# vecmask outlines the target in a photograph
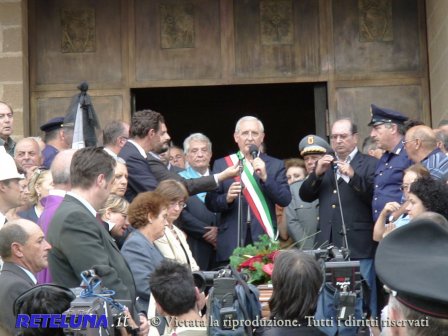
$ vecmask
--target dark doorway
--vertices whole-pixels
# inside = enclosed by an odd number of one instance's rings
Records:
[[[199,132],[203,133],[211,139],[213,146],[213,157],[217,158],[236,152],[236,147],[233,138],[234,128],[238,119],[246,115],[252,115],[257,117],[263,122],[266,134],[265,139],[268,154],[281,159],[298,156],[298,141],[307,134],[320,133],[325,122],[326,96],[326,85],[321,83],[315,83],[295,84],[267,84],[247,85],[182,87],[133,89],[132,94],[135,110],[150,109],[161,112],[165,118],[170,136],[176,145],[182,146],[183,140],[192,133]]]

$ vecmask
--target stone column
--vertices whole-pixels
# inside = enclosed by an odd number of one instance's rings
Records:
[[[428,50],[429,68],[430,90],[432,117],[433,127],[437,127],[438,123],[443,119],[448,119],[448,56],[448,1],[444,0],[426,0]]]
[[[29,99],[28,94],[29,90],[28,69],[27,26],[27,16],[26,12],[27,0],[0,0],[0,100],[8,102],[13,107],[14,113],[14,128],[13,139],[21,138],[28,134],[29,126]]]

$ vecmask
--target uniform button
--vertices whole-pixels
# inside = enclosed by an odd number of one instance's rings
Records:
[[[336,208],[336,204],[335,206],[333,203],[332,208]]]
[[[374,198],[375,202],[378,198],[376,197]]]
[[[375,188],[378,188],[378,185],[375,185]]]
[[[319,217],[317,217],[317,220],[319,220]]]
[[[376,213],[379,211],[377,210],[373,211]]]
[[[338,192],[335,190],[332,192],[335,194]]]
[[[378,175],[382,176],[384,174],[381,173]]]
[[[385,166],[388,166],[390,164],[386,163],[385,162]]]

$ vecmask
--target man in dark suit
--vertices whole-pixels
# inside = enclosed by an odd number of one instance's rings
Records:
[[[188,198],[186,202],[187,206],[182,212],[178,221],[179,226],[187,235],[187,240],[193,256],[201,270],[207,271],[214,268],[215,258],[215,252],[217,233],[217,215],[209,210],[205,205],[205,201],[206,193],[199,193]],[[212,156],[212,144],[208,137],[200,133],[194,133],[185,139],[184,144],[185,158],[188,163],[188,167],[179,174],[185,178],[197,178],[210,175],[209,168],[210,160]]]
[[[254,117],[248,116],[242,118],[237,122],[234,135],[235,141],[238,145],[239,149],[238,153],[216,160],[213,169],[213,173],[223,172],[226,168],[241,162],[243,166],[241,177],[244,189],[238,176],[235,181],[227,180],[216,191],[208,192],[206,198],[206,205],[212,212],[221,212],[221,218],[218,229],[217,248],[217,262],[222,263],[227,261],[235,248],[240,244],[246,245],[258,240],[259,236],[266,232],[273,240],[276,236],[276,227],[275,204],[285,207],[291,202],[291,193],[287,183],[284,165],[282,161],[255,150],[253,154],[249,150],[254,144],[258,149],[264,140],[264,127],[260,120]],[[238,242],[238,197],[243,189],[242,204],[242,219],[241,223],[243,227],[240,242]]]
[[[81,281],[80,273],[95,266],[101,266],[102,273],[98,272],[104,286],[115,291],[115,299],[129,300],[131,313],[135,303],[136,295],[134,280],[130,270],[113,239],[96,217],[98,209],[102,207],[109,195],[113,178],[116,161],[102,149],[89,147],[77,151],[73,156],[70,168],[70,174],[72,190],[67,193],[52,220],[48,230],[47,237],[53,248],[49,255],[49,267],[54,283],[68,287],[78,287]]]
[[[20,219],[19,220],[8,222],[0,231],[0,254],[4,262],[2,270],[0,273],[0,324],[12,332],[15,330],[16,318],[13,312],[13,306],[15,299],[28,289],[36,285],[37,281],[35,277],[36,273],[47,267],[48,263],[47,255],[51,247],[45,239],[44,234],[38,225],[28,220]]]
[[[215,176],[209,176],[191,180],[185,179],[173,172],[168,170],[166,166],[160,159],[158,155],[168,149],[169,145],[170,139],[164,119],[160,113],[149,110],[135,112],[132,118],[130,129],[130,138],[121,150],[119,156],[125,160],[127,165],[129,177],[128,186],[125,197],[130,203],[138,193],[142,192],[155,190],[160,181],[168,179],[174,179],[180,181],[185,184],[189,194],[195,194],[199,192],[207,191],[216,189],[219,182],[234,176],[238,173],[237,167],[233,167]]]
[[[349,119],[340,119],[333,124],[330,139],[336,158],[332,155],[325,155],[317,161],[316,169],[302,184],[299,194],[304,201],[310,202],[319,199],[319,223],[318,228],[319,232],[316,238],[316,245],[332,244],[340,248],[348,247],[350,251],[350,258],[361,261],[361,273],[369,285],[372,291],[371,310],[372,315],[376,317],[376,308],[375,273],[373,267],[373,259],[375,252],[376,244],[373,240],[373,225],[371,206],[373,190],[373,183],[377,160],[370,156],[363,154],[357,149],[358,139],[357,126]],[[347,247],[342,232],[342,224],[341,209],[347,231]],[[338,189],[340,197],[340,204],[338,200]],[[338,167],[334,171],[334,165]]]

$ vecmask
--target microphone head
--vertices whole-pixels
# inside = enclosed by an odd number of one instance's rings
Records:
[[[249,147],[249,152],[254,158],[257,157],[258,153],[258,149],[257,145],[253,144],[252,143]]]

